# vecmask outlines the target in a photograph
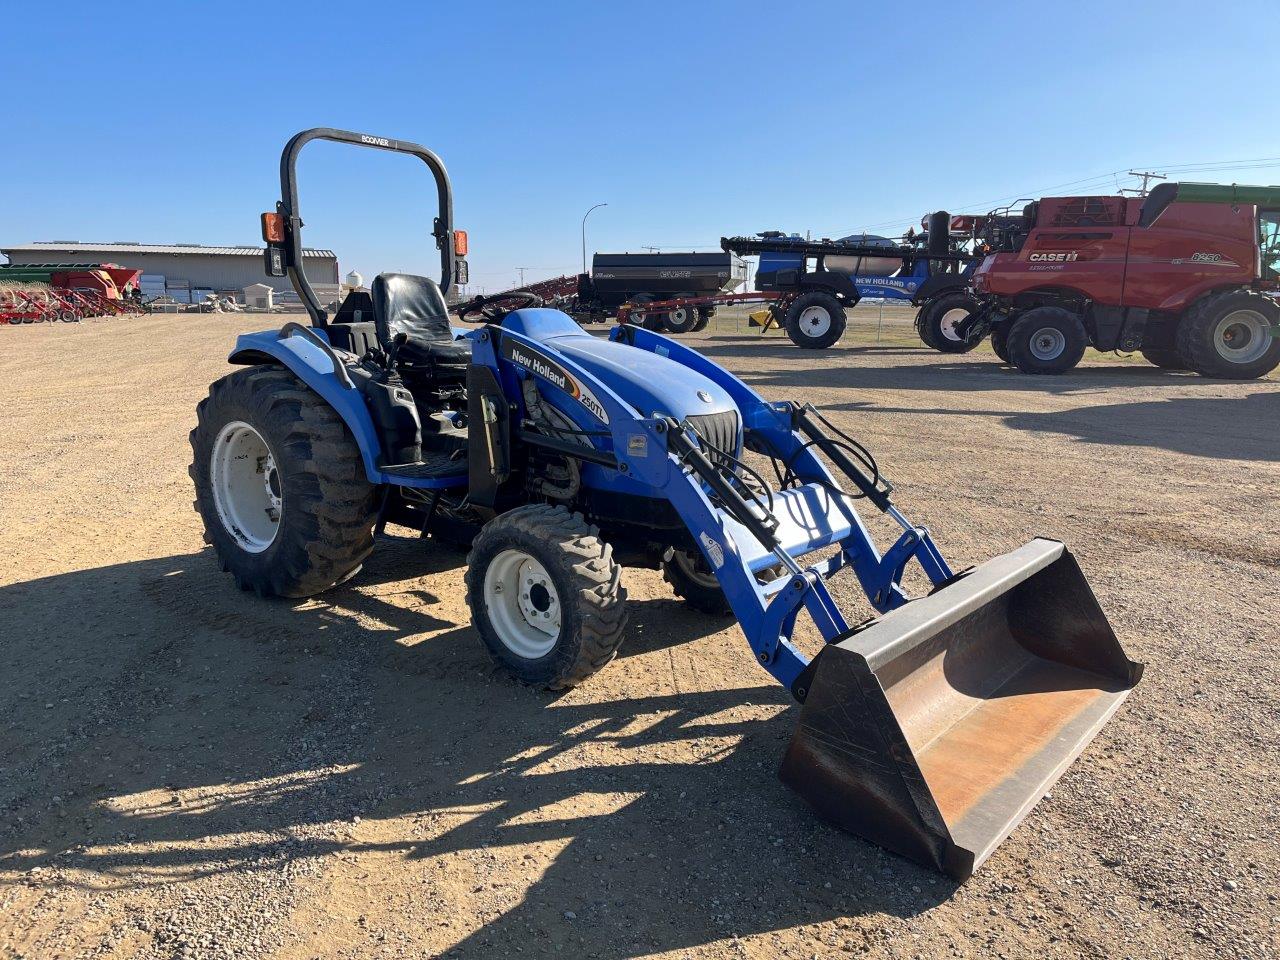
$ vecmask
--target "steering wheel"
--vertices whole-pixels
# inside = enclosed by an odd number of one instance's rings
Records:
[[[460,319],[464,319],[470,314],[478,314],[486,321],[492,323],[500,323],[505,316],[515,310],[543,305],[544,301],[539,295],[526,291],[508,292],[486,297],[478,295],[466,303],[458,306],[457,313]]]

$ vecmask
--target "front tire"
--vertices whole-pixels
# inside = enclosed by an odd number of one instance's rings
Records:
[[[835,296],[820,290],[798,296],[790,305],[785,318],[785,328],[792,342],[803,349],[826,349],[838,341],[844,334],[848,320],[843,306]]]
[[[1075,367],[1082,357],[1088,342],[1087,333],[1078,315],[1062,307],[1040,306],[1023,312],[1008,330],[1007,346],[1010,362],[1023,373],[1037,375],[1058,375]]]
[[[1178,355],[1188,368],[1206,377],[1243,380],[1260,378],[1280,366],[1280,338],[1271,334],[1269,329],[1280,325],[1280,307],[1256,290],[1233,290],[1202,299],[1189,308],[1178,325],[1176,342]]]
[[[917,326],[922,342],[941,353],[958,354],[969,352],[981,342],[981,338],[960,338],[956,328],[980,308],[979,300],[966,293],[954,292],[936,298],[925,304],[920,310],[917,317]]]
[[[373,529],[376,513],[376,488],[366,480],[359,450],[346,424],[328,404],[285,369],[261,366],[234,372],[211,385],[208,397],[197,406],[197,426],[189,435],[194,457],[189,472],[196,489],[195,506],[204,524],[205,540],[213,547],[223,567],[241,587],[262,596],[303,597],[314,595],[353,576],[373,548]]]
[[[467,560],[466,589],[474,624],[493,659],[522,683],[560,690],[581,683],[612,660],[622,641],[627,618],[626,591],[621,582],[621,567],[614,561],[611,547],[600,538],[599,530],[563,507],[532,503],[504,514],[486,524],[475,540]]]

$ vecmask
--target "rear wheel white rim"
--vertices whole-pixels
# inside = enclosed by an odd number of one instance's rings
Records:
[[[490,621],[499,639],[512,653],[524,659],[535,660],[545,656],[555,647],[561,629],[562,605],[555,587],[546,569],[536,558],[520,550],[511,549],[500,552],[490,563],[484,577],[484,595]]]
[[[210,462],[210,481],[215,509],[224,528],[242,549],[251,553],[261,553],[269,547],[277,535],[283,508],[282,484],[271,449],[258,431],[244,421],[232,421],[223,426],[214,442]]]
[[[1230,312],[1218,322],[1214,331],[1214,346],[1220,357],[1234,363],[1251,363],[1261,358],[1266,352],[1270,344],[1269,322],[1259,311],[1242,309]]]
[[[1051,361],[1057,359],[1066,350],[1066,337],[1061,331],[1053,327],[1045,327],[1034,332],[1029,341],[1029,349],[1035,358],[1042,361]]]
[[[672,559],[684,575],[700,587],[709,588],[720,588],[719,581],[706,565],[700,556],[696,558],[688,552],[682,551],[676,551]]]
[[[821,337],[830,331],[832,323],[830,313],[826,308],[819,306],[810,306],[803,310],[798,319],[798,326],[805,335],[811,337]]]
[[[939,322],[939,329],[943,337],[951,341],[962,342],[963,338],[957,333],[956,326],[970,316],[970,311],[964,308],[954,308],[945,312]]]

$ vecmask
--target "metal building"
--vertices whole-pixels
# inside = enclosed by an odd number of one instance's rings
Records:
[[[277,292],[293,294],[288,278],[269,278],[265,273],[263,248],[256,246],[223,247],[188,244],[92,243],[53,241],[0,247],[11,264],[111,262],[142,270],[144,275],[163,276],[168,285],[175,288],[239,291],[253,283],[269,283]],[[322,297],[331,291],[336,297],[340,276],[336,255],[332,250],[304,249],[304,262],[307,275]]]

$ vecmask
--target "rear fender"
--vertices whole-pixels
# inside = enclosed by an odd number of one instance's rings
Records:
[[[344,370],[339,374],[332,357],[298,331],[306,329],[328,343],[322,328],[302,328],[298,325],[287,325],[282,331],[266,331],[241,335],[228,359],[231,364],[248,365],[266,363],[284,366],[329,404],[343,419],[355,438],[370,482],[383,483],[388,481],[378,466],[381,451],[375,426],[363,397]]]

